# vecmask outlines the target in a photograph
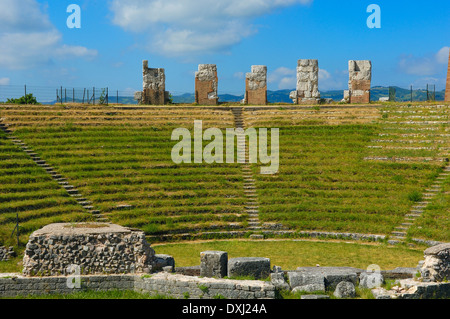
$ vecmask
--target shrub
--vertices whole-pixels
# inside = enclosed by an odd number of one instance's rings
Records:
[[[7,103],[14,104],[32,104],[36,105],[40,103],[37,102],[37,100],[31,93],[26,95],[21,97],[22,98],[17,99],[11,98],[13,99],[7,99]]]
[[[408,194],[408,199],[413,202],[420,202],[422,199],[422,195],[421,193],[417,191],[414,191]]]

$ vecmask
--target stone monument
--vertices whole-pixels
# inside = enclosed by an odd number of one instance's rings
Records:
[[[166,104],[169,99],[169,93],[165,91],[165,70],[162,68],[148,68],[148,61],[144,59],[143,64],[143,91],[141,95],[135,93],[135,99],[140,99],[140,104],[153,105],[162,105]]]
[[[358,61],[351,60],[349,62],[349,90],[348,97],[350,103],[370,103],[370,91],[371,87],[372,67],[371,61],[365,60]]]
[[[251,73],[246,73],[246,88],[244,100],[244,104],[257,105],[267,105],[267,66],[259,65],[255,65],[251,67]]]
[[[216,65],[212,64],[199,64],[198,70],[195,74],[195,103],[202,105],[218,105],[218,82],[217,69]]]
[[[297,73],[297,86],[296,91],[290,92],[290,97],[293,101],[294,104],[315,104],[320,102],[320,95],[318,86],[319,76],[318,74],[319,72],[318,60],[304,59],[298,60]]]

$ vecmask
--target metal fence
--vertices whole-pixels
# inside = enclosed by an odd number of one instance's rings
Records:
[[[87,87],[82,88],[66,87],[63,86],[57,87],[33,86],[25,85],[0,85],[0,103],[4,103],[11,99],[17,99],[32,93],[39,103],[48,105],[72,103],[90,104],[94,105],[99,104],[135,104],[139,103],[134,99],[134,92],[139,90],[121,90],[109,88]],[[444,101],[445,91],[436,92],[436,85],[428,85],[424,88],[415,88],[411,87],[407,89],[392,86],[388,87],[373,87],[371,91],[371,100],[377,102],[382,98],[398,102]],[[282,91],[268,92],[268,98],[271,103],[290,103],[288,90]],[[194,95],[176,91],[170,91],[174,103],[193,103],[194,99]],[[228,92],[228,94],[220,94],[220,102],[239,102],[243,97],[241,92]],[[338,102],[342,100],[342,94],[338,93],[340,91],[331,91],[329,92],[322,92],[324,96],[328,96]]]
[[[18,99],[28,94],[32,94],[36,98],[39,103],[48,105],[69,103],[96,104],[135,104],[138,102],[134,100],[134,91],[130,90],[121,90],[106,88],[87,87],[83,88],[63,87],[61,86],[57,88],[53,87],[18,85],[0,85],[0,102],[6,102],[13,99]]]

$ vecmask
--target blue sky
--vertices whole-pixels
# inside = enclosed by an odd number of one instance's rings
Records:
[[[200,63],[217,63],[219,75],[219,93],[243,94],[245,83],[245,73],[250,71],[252,65],[268,65],[268,88],[272,90],[295,88],[295,71],[297,60],[303,58],[319,60],[320,74],[319,86],[321,90],[346,89],[348,78],[348,60],[369,59],[373,65],[372,85],[390,85],[424,87],[428,84],[435,84],[438,90],[444,89],[450,42],[450,0],[439,0],[427,2],[412,0],[348,0],[344,1],[326,0],[119,0],[0,0],[0,84],[79,87],[109,87],[113,89],[134,91],[142,88],[142,60],[148,59],[150,67],[161,67],[166,69],[166,90],[176,94],[194,91],[194,73]],[[70,4],[78,4],[81,8],[81,29],[68,29],[66,22],[69,15],[66,10]],[[365,11],[371,3],[381,7],[381,29],[369,29],[366,22],[370,14]]]

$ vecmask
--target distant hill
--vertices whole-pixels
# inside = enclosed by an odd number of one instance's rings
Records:
[[[290,92],[294,90],[294,89],[287,90],[267,91],[267,96],[269,103],[292,103],[292,101],[289,97]],[[387,87],[378,86],[371,89],[371,101],[379,101],[379,97],[389,97],[389,88]],[[195,95],[192,93],[186,93],[181,95],[173,96],[172,97],[173,102],[177,104],[187,104],[194,103],[195,99]],[[411,100],[411,90],[398,87],[394,87],[396,91],[396,101],[401,102],[406,102]],[[109,96],[109,103],[116,103],[128,105],[138,104],[137,103],[132,96],[119,96],[117,101],[117,96]],[[341,101],[343,98],[343,90],[333,90],[331,91],[321,91],[320,93],[322,98],[330,98],[335,101]],[[220,102],[239,102],[244,99],[244,95],[221,94],[219,97]],[[425,89],[421,89],[412,91],[413,101],[427,101],[427,93]],[[445,90],[440,91],[436,91],[436,101],[443,101],[445,96]],[[38,101],[47,104],[56,104],[56,101],[44,102]],[[82,103],[82,99],[76,99],[75,102]],[[95,102],[98,103],[98,98]]]
[[[295,89],[291,89],[289,90],[267,91],[267,95],[269,103],[292,103],[292,101],[289,97],[290,92]],[[371,88],[371,101],[379,101],[379,97],[389,97],[389,88],[380,86]],[[394,87],[396,91],[396,101],[402,102],[411,100],[411,92],[409,89],[405,89],[398,87]],[[336,101],[341,101],[343,98],[343,90],[334,90],[330,91],[321,91],[321,98],[330,98]],[[188,93],[178,96],[173,96],[173,103],[194,103],[195,99],[195,95],[193,94]],[[219,102],[240,102],[244,97],[243,95],[237,96],[228,94],[219,95]],[[413,101],[427,101],[427,92],[423,88],[418,90],[413,90]],[[439,101],[444,100],[445,94],[445,90],[440,91],[436,91],[436,100]]]

